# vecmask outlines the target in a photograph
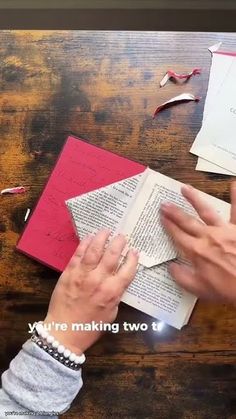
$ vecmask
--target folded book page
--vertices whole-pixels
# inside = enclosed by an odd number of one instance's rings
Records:
[[[77,197],[67,200],[66,204],[71,213],[72,219],[80,239],[82,239],[88,234],[93,234],[98,230],[104,228],[110,229],[113,234],[115,233],[126,214],[128,209],[133,201],[145,175],[146,171],[142,173],[91,192],[83,194]]]
[[[168,201],[176,204],[183,208],[188,212],[197,216],[194,210],[187,202],[181,193],[181,183],[174,180],[150,169],[146,169],[147,176],[144,180],[142,185],[137,194],[134,205],[121,226],[121,231],[129,237],[129,245],[138,249],[140,253],[140,263],[148,268],[170,260],[177,257],[177,252],[173,244],[171,239],[166,232],[160,220],[160,207],[162,202]]]

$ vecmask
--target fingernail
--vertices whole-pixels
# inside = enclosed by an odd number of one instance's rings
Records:
[[[161,204],[161,210],[164,211],[170,211],[168,210],[173,209],[173,204],[169,202],[165,202]]]
[[[105,228],[101,230],[103,232],[109,234],[111,233],[111,230],[107,228]]]
[[[117,237],[121,237],[126,239],[126,237],[123,233],[119,233],[118,232]]]
[[[133,249],[131,250],[132,252],[135,256],[139,256],[139,251],[137,249]]]
[[[193,188],[190,184],[186,184],[184,185],[183,185],[181,189],[184,190],[192,190]]]
[[[166,227],[166,223],[168,223],[169,218],[167,213],[166,215],[164,214],[160,217],[160,221],[162,225],[162,226]]]

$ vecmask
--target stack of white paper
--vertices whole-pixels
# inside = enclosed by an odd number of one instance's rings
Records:
[[[210,74],[208,91],[205,104],[202,127],[193,144],[190,152],[199,156],[196,170],[206,171],[216,173],[231,175],[236,175],[236,54],[230,53],[214,52],[212,58],[212,65]]]

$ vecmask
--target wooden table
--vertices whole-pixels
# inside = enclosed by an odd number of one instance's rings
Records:
[[[230,177],[195,172],[196,158],[188,152],[200,127],[211,61],[207,47],[223,39],[226,50],[235,50],[236,34],[109,32],[54,32],[2,31],[0,35],[1,72],[0,85],[0,147],[1,189],[19,184],[31,187],[27,194],[1,197],[0,216],[0,248],[1,256],[0,289],[1,306],[0,317],[0,337],[1,371],[6,368],[27,337],[27,323],[43,318],[52,291],[58,277],[57,273],[14,251],[14,247],[23,228],[26,209],[34,205],[51,170],[67,134],[72,132],[108,149],[134,159],[180,181],[189,183],[220,198],[228,200]],[[96,419],[115,418],[195,419],[236,418],[236,366],[236,345],[235,308],[225,305],[199,302],[188,325],[181,332],[166,326],[161,334],[148,332],[111,334],[106,336],[88,351],[88,360],[84,370],[84,387],[65,418]],[[170,82],[163,88],[159,89],[159,82],[167,69],[189,70],[196,66],[202,67],[202,74],[182,86]],[[199,103],[182,104],[162,112],[155,121],[151,116],[158,103],[183,92],[191,92],[203,97]],[[150,324],[151,318],[123,304],[120,308],[118,321],[146,322]],[[39,150],[43,153],[39,158],[34,154]]]

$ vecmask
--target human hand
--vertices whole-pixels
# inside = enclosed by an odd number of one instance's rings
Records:
[[[44,321],[45,324],[51,324],[53,321],[57,323],[65,323],[70,326],[67,331],[52,331],[51,334],[62,344],[73,352],[78,354],[83,352],[93,344],[102,334],[100,331],[71,331],[71,323],[88,323],[94,322],[112,323],[116,318],[118,311],[118,306],[125,290],[134,278],[137,269],[138,261],[138,252],[135,250],[130,250],[123,265],[119,268],[119,263],[121,255],[126,243],[126,238],[122,235],[115,236],[106,248],[105,247],[110,234],[109,230],[102,230],[94,236],[89,236],[82,240],[76,251],[65,270],[61,275],[52,295],[47,315]]]
[[[167,231],[172,237],[177,247],[185,258],[190,262],[192,266],[172,262],[170,266],[170,273],[175,279],[177,283],[187,290],[199,297],[210,299],[218,299],[230,302],[236,302],[236,181],[231,188],[231,212],[230,221],[226,222],[207,204],[201,198],[198,191],[190,186],[183,186],[181,191],[183,195],[194,208],[203,222],[189,215],[172,203],[164,203],[161,210],[162,216],[162,221]]]

